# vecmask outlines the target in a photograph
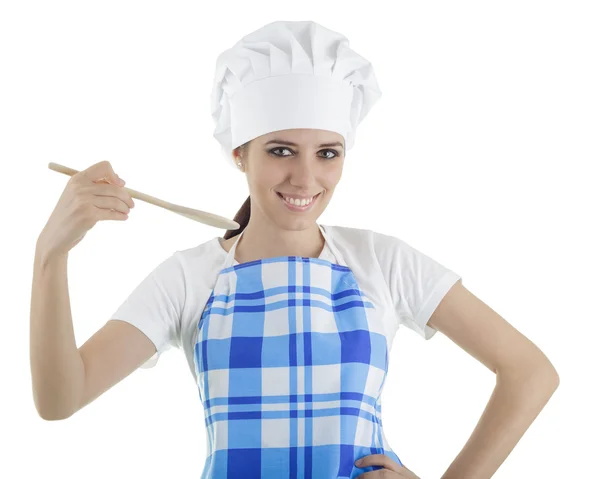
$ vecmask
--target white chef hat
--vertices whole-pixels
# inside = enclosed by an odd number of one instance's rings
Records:
[[[295,128],[312,128],[337,132],[344,137],[346,151],[352,148],[357,127],[380,97],[381,93],[371,63],[351,49],[347,38],[312,21],[275,21],[245,36],[232,47],[220,54],[217,60],[211,100],[211,113],[216,126],[213,135],[222,146],[222,152],[230,165],[235,168],[231,151],[248,141],[270,132]]]

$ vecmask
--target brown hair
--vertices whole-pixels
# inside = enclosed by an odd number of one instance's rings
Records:
[[[223,238],[226,240],[241,233],[245,228],[248,224],[250,217],[250,209],[251,204],[250,197],[249,195],[248,197],[242,205],[236,214],[234,220],[241,226],[235,230],[228,229],[225,234]],[[239,150],[240,156],[245,157],[248,147],[251,140],[235,148]]]

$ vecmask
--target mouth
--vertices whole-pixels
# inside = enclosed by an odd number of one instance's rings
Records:
[[[314,196],[311,201],[307,204],[303,206],[290,203],[285,199],[281,193],[276,192],[282,202],[289,210],[297,212],[302,212],[309,211],[320,197],[322,192]]]

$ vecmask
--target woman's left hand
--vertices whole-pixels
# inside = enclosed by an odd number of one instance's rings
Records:
[[[383,466],[384,469],[370,471],[360,475],[355,479],[373,479],[378,478],[393,479],[398,478],[415,479],[419,479],[419,477],[406,467],[399,464],[386,455],[382,454],[372,454],[361,458],[362,462],[355,467],[364,468],[370,466]]]

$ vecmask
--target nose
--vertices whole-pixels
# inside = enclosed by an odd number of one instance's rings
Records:
[[[290,177],[290,184],[294,185],[300,190],[309,190],[315,180],[315,171],[317,159],[313,157],[310,153],[306,153],[297,156],[295,160],[290,162],[291,166]]]

